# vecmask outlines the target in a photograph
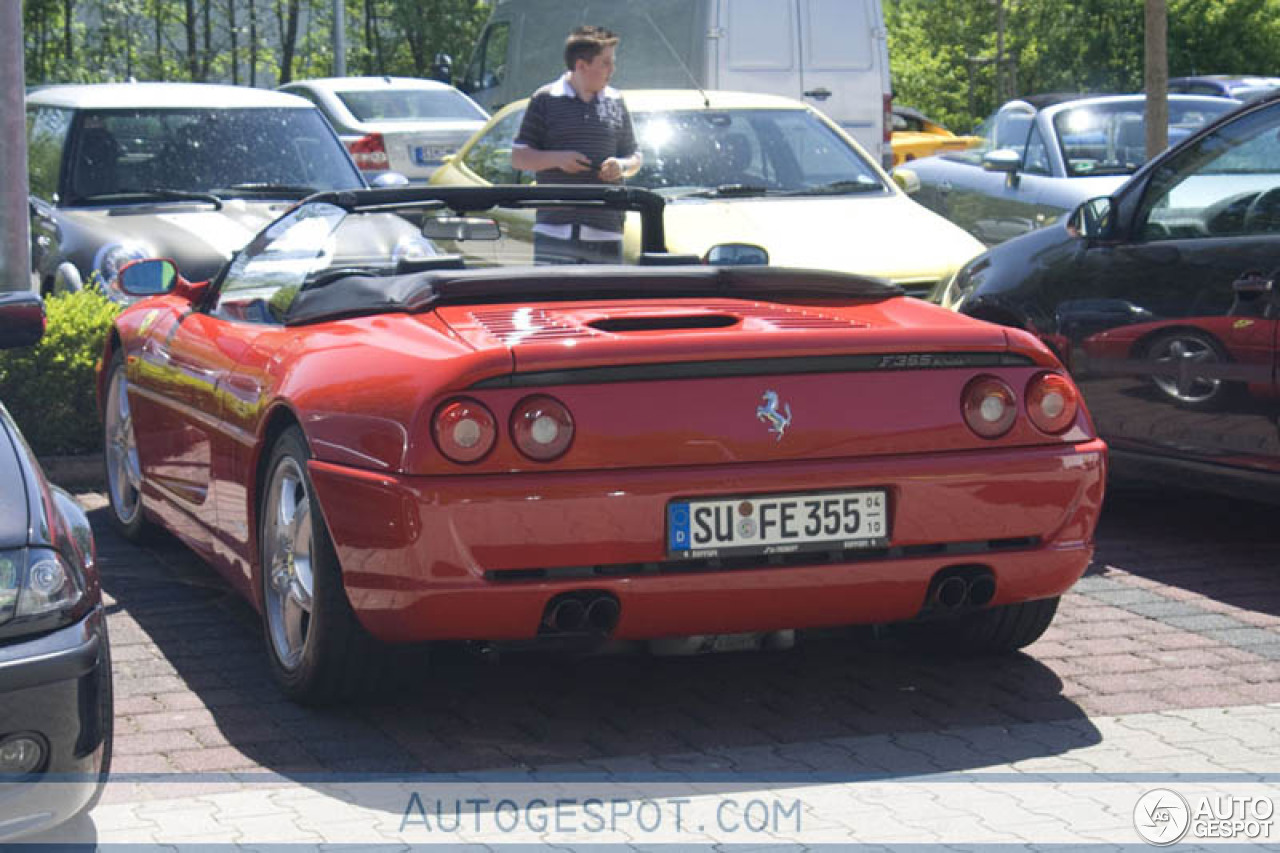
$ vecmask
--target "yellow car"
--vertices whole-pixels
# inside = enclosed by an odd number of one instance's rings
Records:
[[[931,297],[940,282],[985,247],[964,231],[909,199],[846,133],[820,113],[792,99],[758,94],[684,90],[624,91],[644,160],[643,169],[625,182],[666,196],[666,247],[674,253],[703,257],[713,246],[734,243],[764,247],[771,265],[842,271],[887,278],[917,297]],[[534,176],[514,170],[509,155],[528,102],[520,100],[501,110],[431,177],[431,184],[530,183]],[[530,223],[508,222],[506,238],[530,240]],[[638,255],[638,228],[627,225],[623,255]]]
[[[911,107],[893,106],[892,111],[892,128],[891,141],[893,153],[893,163],[895,167],[916,159],[951,151],[965,150],[979,145],[983,141],[981,136],[958,136]]]

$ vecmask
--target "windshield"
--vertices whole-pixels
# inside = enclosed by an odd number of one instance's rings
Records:
[[[806,110],[690,110],[663,112],[639,112],[634,115],[638,142],[645,159],[643,168],[628,184],[676,196],[724,188],[723,195],[810,194],[874,192],[886,189],[882,180],[863,156],[816,116]]]
[[[488,116],[468,98],[455,90],[400,89],[386,90],[337,92],[337,96],[356,119],[362,122],[407,122],[465,120],[485,120]]]
[[[1132,173],[1146,161],[1145,120],[1145,100],[1134,100],[1118,103],[1086,105],[1065,109],[1054,116],[1053,123],[1070,176],[1081,176]],[[1170,99],[1168,103],[1169,122],[1168,137],[1171,146],[1218,116],[1237,107],[1238,103],[1229,99],[1200,99],[1188,102]]]
[[[114,196],[165,196],[164,191],[212,193],[222,197],[300,197],[316,191],[361,188],[364,184],[341,145],[317,109],[220,109],[86,111],[81,119],[66,185],[70,202],[107,200]]]

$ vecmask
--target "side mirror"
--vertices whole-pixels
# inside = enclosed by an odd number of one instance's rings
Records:
[[[27,291],[0,294],[0,349],[8,349],[32,345],[38,342],[44,334],[45,326],[45,316],[43,300],[38,294]]]
[[[909,169],[897,168],[892,171],[891,175],[894,181],[902,191],[909,195],[917,193],[921,188],[921,183],[917,174],[913,171]]]
[[[375,188],[386,188],[406,185],[410,183],[409,179],[404,175],[398,172],[388,171],[380,174],[371,180],[370,185]]]
[[[768,251],[759,245],[740,243],[727,243],[713,246],[708,250],[703,259],[704,263],[711,265],[767,265],[769,261]]]
[[[175,263],[167,259],[144,259],[131,262],[120,269],[117,280],[118,287],[127,295],[138,298],[167,293],[173,290],[179,278]]]
[[[1091,242],[1100,239],[1109,232],[1112,224],[1112,203],[1110,198],[1104,196],[1085,201],[1073,211],[1067,222],[1068,233]]]
[[[998,149],[985,153],[982,162],[983,169],[987,171],[1000,172],[1012,175],[1017,173],[1022,168],[1022,159],[1020,154],[1012,149]]]
[[[423,223],[422,232],[424,236],[434,241],[439,240],[459,242],[476,240],[485,241],[495,241],[501,239],[501,230],[499,224],[492,218],[478,217],[440,216],[429,218]]]

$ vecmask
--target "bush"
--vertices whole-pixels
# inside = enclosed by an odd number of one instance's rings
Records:
[[[86,290],[45,298],[47,321],[45,334],[39,343],[31,347],[0,352],[0,397],[37,455],[79,454],[100,451],[102,447],[102,433],[97,412],[95,385],[95,366],[102,353],[105,337],[119,308],[95,290]]]

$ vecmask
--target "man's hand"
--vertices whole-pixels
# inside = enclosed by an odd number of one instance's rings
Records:
[[[575,151],[556,151],[547,153],[554,156],[554,163],[553,167],[570,174],[581,173],[592,169],[590,160],[584,155]]]
[[[602,182],[618,182],[624,177],[632,176],[639,171],[642,161],[641,156],[638,152],[630,157],[622,158],[612,157],[603,161],[599,170],[599,176]]]

